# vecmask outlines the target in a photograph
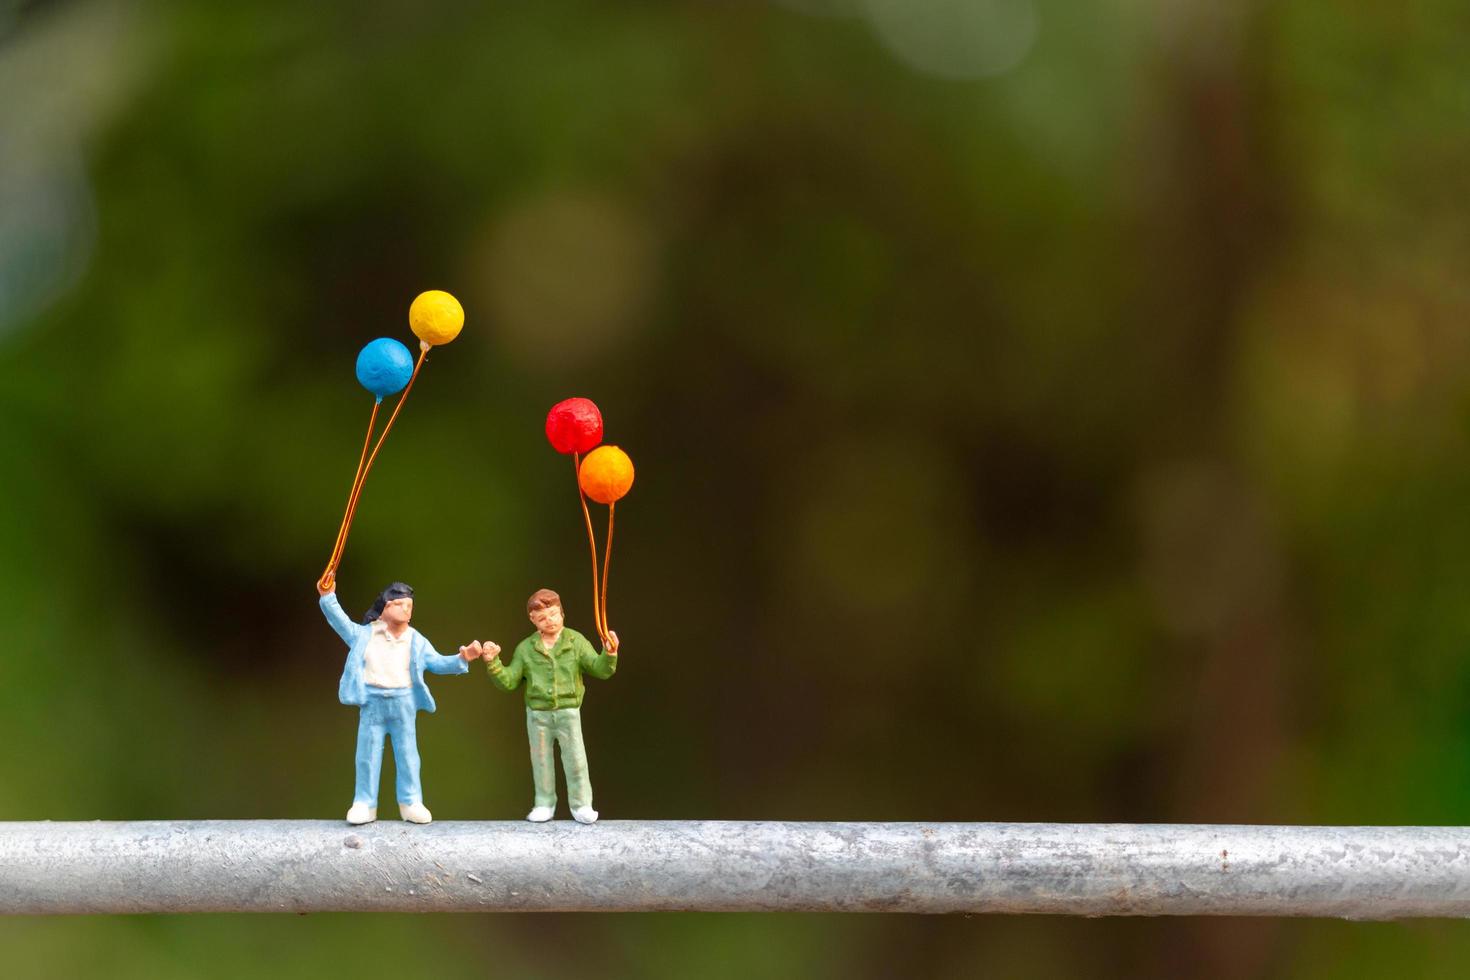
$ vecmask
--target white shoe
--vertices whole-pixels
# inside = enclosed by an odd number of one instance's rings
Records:
[[[585,806],[572,811],[573,818],[578,822],[584,824],[591,824],[597,821],[599,814],[589,806]]]
[[[375,821],[377,817],[376,807],[370,807],[364,803],[354,802],[345,816],[346,822],[353,825],[361,825]]]
[[[429,824],[432,820],[432,814],[421,802],[412,804],[399,804],[401,818],[406,821],[418,824]]]
[[[526,820],[537,823],[550,821],[554,814],[554,807],[536,806],[528,813]]]

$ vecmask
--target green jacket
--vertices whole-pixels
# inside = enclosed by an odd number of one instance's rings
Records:
[[[564,627],[556,645],[548,654],[538,633],[534,633],[518,644],[508,665],[502,665],[498,657],[487,660],[487,669],[493,683],[511,693],[526,679],[525,704],[533,710],[551,710],[580,707],[584,697],[583,671],[601,679],[611,678],[617,667],[617,657],[595,652],[585,637],[577,631]]]

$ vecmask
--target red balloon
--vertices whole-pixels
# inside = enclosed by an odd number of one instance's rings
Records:
[[[545,432],[550,444],[561,454],[585,453],[598,445],[603,437],[603,423],[600,411],[592,401],[585,398],[575,397],[559,402],[548,413]]]

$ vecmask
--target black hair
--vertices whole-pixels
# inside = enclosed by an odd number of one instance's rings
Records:
[[[393,582],[384,589],[377,597],[372,607],[364,614],[362,622],[366,625],[379,619],[387,602],[402,598],[411,598],[414,594],[412,587],[402,582]]]

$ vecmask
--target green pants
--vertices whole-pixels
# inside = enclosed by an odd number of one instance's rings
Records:
[[[554,758],[552,752],[553,741],[560,744],[563,768],[567,785],[569,803],[572,810],[592,806],[592,793],[580,722],[580,709],[535,710],[527,708],[527,721],[531,763],[535,788],[534,805],[555,808],[557,801]]]

